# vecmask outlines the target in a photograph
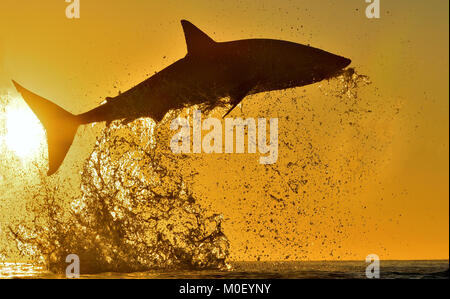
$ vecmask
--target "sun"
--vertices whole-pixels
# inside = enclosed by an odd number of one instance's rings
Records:
[[[16,153],[16,155],[23,159],[27,158],[31,158],[35,155],[38,154],[45,141],[45,132],[43,127],[40,122],[31,110],[30,108],[25,105],[11,105],[6,108],[5,122],[6,128],[6,134],[4,138],[6,144],[9,149]]]

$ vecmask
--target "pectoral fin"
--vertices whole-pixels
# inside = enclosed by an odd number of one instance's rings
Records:
[[[253,82],[249,83],[245,83],[240,86],[236,89],[231,92],[230,93],[231,102],[232,106],[228,111],[223,117],[224,118],[234,110],[243,100],[250,92],[253,88],[254,87],[254,83]]]

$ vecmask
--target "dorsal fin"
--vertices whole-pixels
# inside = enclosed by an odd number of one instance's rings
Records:
[[[206,50],[211,48],[216,42],[206,34],[199,29],[194,25],[188,21],[182,20],[181,22],[185,35],[187,46],[188,54],[202,53]]]

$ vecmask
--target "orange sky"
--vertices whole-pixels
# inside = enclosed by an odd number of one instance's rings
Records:
[[[224,214],[229,221],[224,226],[232,244],[232,256],[236,259],[249,260],[266,248],[263,259],[279,260],[298,251],[293,242],[274,240],[275,232],[262,237],[256,232],[246,232],[249,211],[257,210],[264,221],[251,220],[250,226],[258,231],[278,229],[278,233],[300,242],[307,240],[312,248],[319,246],[326,228],[340,247],[334,248],[333,242],[326,243],[327,253],[311,250],[307,259],[364,259],[367,254],[376,253],[385,259],[447,259],[449,250],[449,167],[448,152],[449,115],[448,0],[416,1],[401,0],[382,1],[382,15],[380,20],[368,20],[364,14],[366,3],[362,0],[331,1],[327,0],[229,1],[194,0],[176,1],[141,1],[81,0],[81,19],[66,20],[64,11],[67,4],[63,1],[46,1],[2,0],[0,6],[0,92],[14,92],[11,78],[74,113],[80,113],[96,107],[107,96],[112,96],[133,86],[187,54],[179,20],[188,19],[219,41],[260,37],[282,39],[315,46],[351,58],[358,72],[369,76],[374,85],[363,95],[371,104],[374,114],[361,119],[359,125],[370,139],[366,144],[349,128],[335,128],[331,108],[340,104],[327,103],[315,85],[288,93],[274,93],[282,102],[276,107],[261,102],[265,95],[258,95],[244,101],[246,116],[290,115],[292,120],[310,116],[306,110],[294,111],[288,97],[301,95],[306,90],[307,103],[328,126],[326,131],[318,128],[316,122],[303,123],[301,127],[281,121],[279,125],[281,133],[288,141],[298,133],[313,143],[322,158],[343,163],[343,156],[360,157],[364,164],[332,165],[329,170],[337,177],[360,177],[343,186],[346,192],[318,204],[331,210],[303,219],[292,208],[270,215],[265,212],[272,204],[259,181],[273,178],[256,164],[241,171],[240,165],[253,160],[247,156],[227,159],[226,163],[216,156],[205,157],[196,167],[201,170],[195,190],[209,199],[208,206]],[[69,160],[82,162],[92,148],[95,138],[78,136]],[[317,169],[309,173],[318,184],[306,187],[310,195],[300,206],[312,210],[316,201],[325,196],[317,187],[323,178]],[[280,169],[297,155],[305,154],[300,140],[295,152],[279,147],[285,153],[279,160]],[[244,181],[252,185],[248,202],[240,198]],[[344,225],[345,233],[337,233],[333,212]],[[304,174],[296,173],[287,177],[296,179]],[[316,230],[322,233],[314,245]],[[284,190],[282,181],[273,183]],[[218,174],[215,167],[227,169]],[[333,137],[326,137],[328,131],[333,131]],[[282,209],[276,203],[272,209]],[[317,220],[322,224],[309,225]],[[367,165],[376,160],[373,167]],[[294,219],[291,225],[287,219]]]

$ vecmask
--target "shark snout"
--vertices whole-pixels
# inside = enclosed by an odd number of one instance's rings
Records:
[[[331,65],[331,67],[337,69],[335,70],[340,70],[346,67],[351,64],[352,61],[349,59],[348,58],[332,54],[331,54],[329,58],[329,61]]]
[[[327,73],[326,77],[332,77],[336,75],[341,73],[343,69],[344,69],[349,65],[350,65],[352,61],[350,59],[336,55],[332,55],[330,60],[329,58],[329,64],[328,64],[326,73]]]
[[[344,57],[341,57],[341,61],[340,62],[341,68],[344,68],[351,64],[352,61],[350,61],[352,60]]]

